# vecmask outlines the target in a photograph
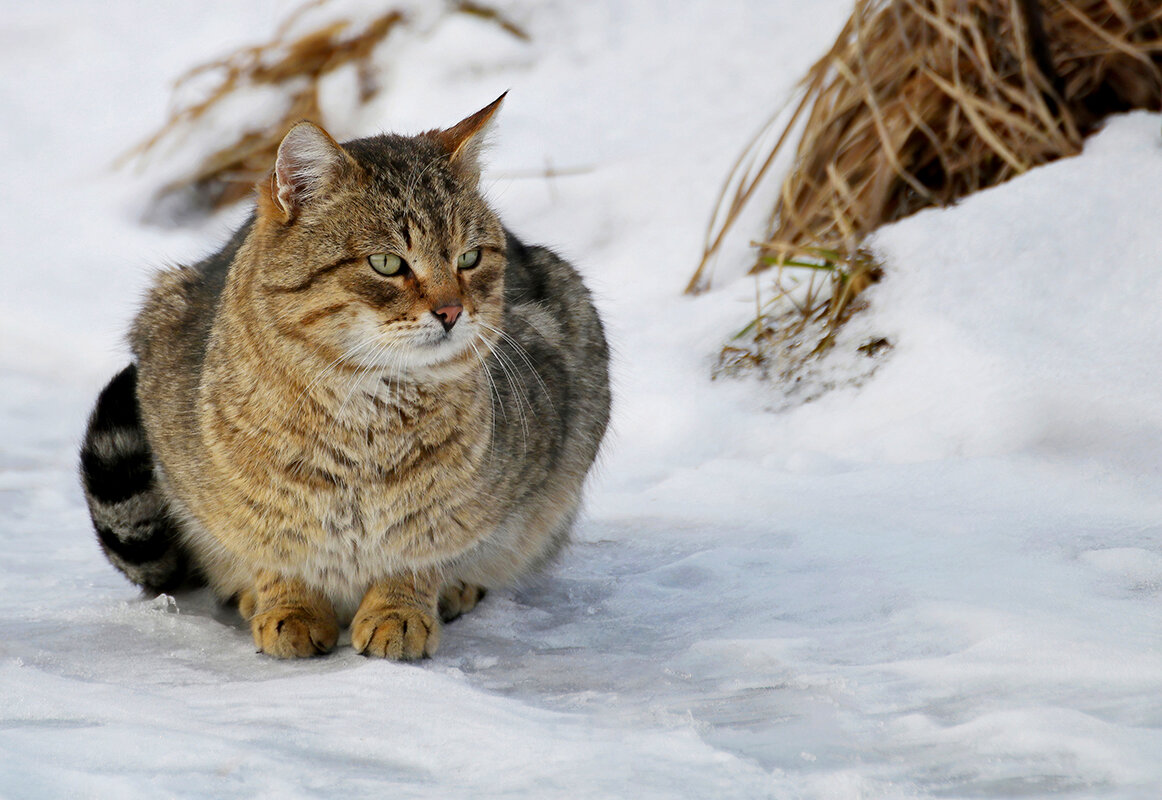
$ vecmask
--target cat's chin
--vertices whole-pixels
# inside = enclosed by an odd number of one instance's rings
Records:
[[[424,345],[408,348],[405,352],[403,360],[403,368],[409,372],[432,371],[439,371],[460,366],[467,362],[474,362],[473,352],[467,342],[448,340],[429,345]]]
[[[443,384],[461,380],[468,374],[481,368],[479,364],[472,356],[445,361],[428,366],[414,368],[408,371],[407,375],[414,384]]]
[[[398,344],[376,359],[362,361],[360,366],[372,374],[377,371],[382,371],[386,379],[404,378],[422,382],[441,382],[458,378],[482,366],[477,353],[484,350],[484,345],[477,345],[477,350],[473,349],[474,336],[441,336],[425,341]]]

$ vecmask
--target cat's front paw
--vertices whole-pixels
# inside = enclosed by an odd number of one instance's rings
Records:
[[[463,614],[472,610],[485,595],[486,591],[482,586],[455,581],[444,586],[440,594],[438,604],[438,612],[443,623],[451,622]]]
[[[399,606],[360,610],[351,626],[352,645],[356,651],[365,655],[400,660],[413,660],[432,656],[438,647],[440,638],[440,623],[433,614],[426,610],[415,606]]]
[[[280,658],[308,657],[328,653],[338,640],[338,627],[333,617],[321,616],[296,607],[277,607],[251,617],[251,628],[254,639],[261,652]]]

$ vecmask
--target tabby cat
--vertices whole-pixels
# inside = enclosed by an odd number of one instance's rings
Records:
[[[166,591],[192,581],[207,583],[220,598],[236,600],[260,651],[283,658],[329,652],[347,623],[357,652],[397,659],[429,657],[438,647],[442,623],[473,607],[486,588],[505,585],[545,564],[566,540],[609,417],[607,349],[600,320],[576,271],[547,249],[526,246],[504,228],[479,191],[481,138],[503,97],[455,126],[414,136],[383,135],[339,144],[317,125],[299,122],[282,140],[271,175],[257,186],[257,211],[222,250],[199,264],[160,272],[130,332],[134,361],[100,393],[81,452],[82,480],[100,544],[111,562],[146,591]]]

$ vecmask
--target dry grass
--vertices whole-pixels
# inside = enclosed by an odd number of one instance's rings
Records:
[[[175,98],[196,81],[208,81],[210,86],[199,101],[177,106],[159,131],[125,155],[123,162],[158,150],[161,144],[195,134],[198,122],[241,91],[255,87],[275,87],[285,98],[285,111],[273,124],[268,118],[238,121],[235,138],[203,159],[193,170],[160,189],[157,202],[172,210],[175,206],[184,214],[210,211],[251,197],[254,184],[270,169],[283,134],[295,123],[305,119],[330,127],[320,108],[320,83],[327,75],[342,67],[354,65],[358,78],[358,103],[363,106],[378,94],[381,86],[371,57],[382,42],[409,21],[402,11],[389,9],[359,25],[345,20],[331,21],[302,35],[290,35],[306,14],[328,4],[328,0],[308,0],[285,19],[271,40],[195,67],[175,81]],[[528,39],[527,33],[495,8],[466,0],[448,4],[448,12],[471,15],[496,25],[517,38]],[[166,201],[180,197],[177,203]]]
[[[860,248],[850,255],[819,249],[811,249],[810,260],[785,259],[774,266],[773,293],[764,298],[761,284],[756,281],[755,311],[752,320],[723,346],[713,372],[715,377],[754,374],[781,383],[789,400],[793,395],[800,402],[812,399],[835,385],[822,386],[813,377],[813,363],[834,344],[837,332],[850,317],[865,307],[861,293],[882,277],[882,268],[870,251]],[[857,353],[877,358],[892,347],[886,339],[874,336],[856,345]],[[879,363],[866,363],[851,370],[850,382],[860,383],[873,372]]]
[[[850,304],[874,276],[860,250],[863,238],[877,227],[926,207],[947,205],[976,190],[1002,182],[1033,167],[1080,151],[1083,138],[1108,114],[1133,108],[1162,108],[1162,7],[1154,0],[892,0],[857,0],[854,11],[831,50],[810,69],[802,84],[801,98],[772,147],[769,129],[755,139],[739,159],[727,181],[707,237],[703,258],[686,291],[695,293],[709,287],[711,259],[800,125],[803,133],[752,265],[753,274],[776,268],[775,297],[789,294],[782,280],[788,270],[805,265],[827,278],[806,292],[811,301],[798,310],[801,327],[826,315],[830,331],[850,314]],[[784,326],[789,318],[781,312],[774,317]]]

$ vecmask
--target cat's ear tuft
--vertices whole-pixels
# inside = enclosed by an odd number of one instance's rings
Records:
[[[303,121],[291,128],[280,144],[271,180],[271,199],[288,221],[293,220],[307,203],[324,193],[339,177],[351,158],[328,133],[314,123]]]
[[[489,105],[461,121],[451,128],[434,132],[434,138],[449,154],[450,161],[455,168],[463,174],[473,177],[478,177],[480,172],[479,157],[489,124],[507,95],[507,91]]]

